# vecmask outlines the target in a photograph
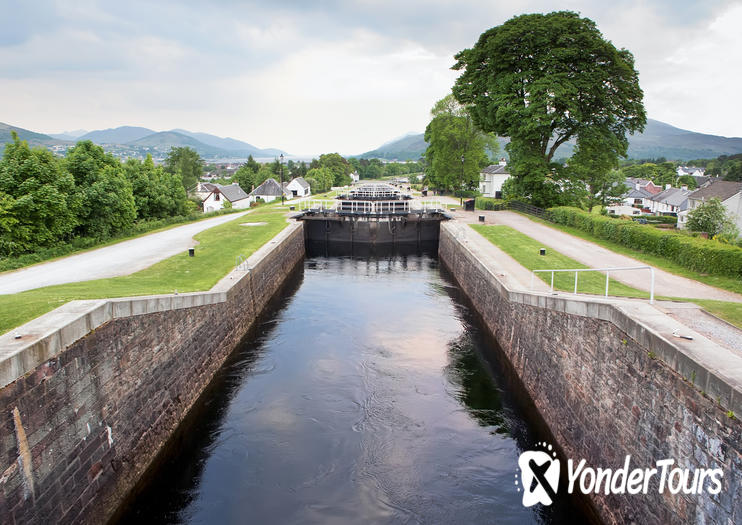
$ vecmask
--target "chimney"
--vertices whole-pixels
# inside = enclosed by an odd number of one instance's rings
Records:
[[[688,186],[687,184],[683,184],[682,186],[681,184],[681,189],[686,191],[688,190]]]
[[[506,166],[506,160],[504,157],[500,159],[499,164],[501,166]]]
[[[666,190],[671,188],[671,184],[670,183],[666,183],[664,189]]]

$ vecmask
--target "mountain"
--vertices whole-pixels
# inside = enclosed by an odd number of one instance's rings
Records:
[[[174,129],[173,132],[189,136],[207,145],[222,149],[223,150],[244,156],[250,155],[264,157],[276,156],[286,152],[276,149],[262,149],[248,143],[228,137],[224,138],[209,134],[200,132],[192,132],[182,129]]]
[[[155,131],[147,128],[128,126],[121,126],[121,127],[102,130],[91,131],[79,137],[75,140],[79,141],[84,140],[89,140],[97,144],[125,144],[156,133]]]
[[[4,123],[0,123],[0,144],[12,142],[11,131],[15,131],[18,135],[20,139],[28,141],[29,144],[33,146],[51,146],[60,142],[59,140],[53,138],[48,135],[38,133],[21,128],[9,125]]]
[[[377,158],[391,160],[418,160],[422,155],[427,147],[427,144],[424,139],[424,134],[409,134],[400,139],[388,142],[376,149],[356,156],[358,157]]]
[[[145,136],[126,142],[125,146],[142,147],[151,148],[157,151],[168,151],[173,147],[189,147],[195,150],[202,156],[217,156],[227,154],[225,150],[208,145],[190,136],[180,133],[172,131],[154,132]]]
[[[742,153],[742,138],[730,138],[687,131],[653,119],[648,119],[647,125],[643,134],[629,135],[628,158],[640,159],[664,157],[668,159],[683,161],[702,158],[713,158],[723,155]],[[427,147],[422,133],[405,137],[397,141],[388,143],[374,150],[361,154],[356,157],[373,157],[391,160],[418,160]],[[574,145],[573,141],[565,144],[557,150],[556,158],[570,156]],[[508,139],[500,139],[501,151],[503,151]]]
[[[88,132],[87,130],[79,129],[78,130],[66,131],[61,132],[63,133],[47,134],[52,138],[67,141],[76,141],[80,137]]]
[[[656,120],[648,119],[646,129],[642,134],[629,137],[629,157],[639,159],[663,157],[674,160],[689,160],[703,158],[713,158],[723,155],[742,153],[742,138],[730,138],[684,130]]]

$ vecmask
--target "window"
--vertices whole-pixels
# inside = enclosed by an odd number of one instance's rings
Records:
[[[214,196],[214,200],[216,201],[220,201],[220,194],[217,192],[215,192]]]

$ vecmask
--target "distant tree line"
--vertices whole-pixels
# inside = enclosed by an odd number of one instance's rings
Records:
[[[738,181],[742,182],[742,153],[731,155],[722,155],[715,159],[697,159],[688,162],[688,165],[706,168],[706,174],[721,177],[725,180],[730,181]]]
[[[79,238],[104,240],[127,231],[137,222],[185,215],[195,210],[196,205],[187,199],[182,170],[191,169],[192,163],[188,152],[174,151],[164,167],[155,166],[150,156],[143,161],[132,159],[123,162],[90,141],[79,142],[61,158],[42,148],[31,148],[14,133],[13,142],[6,145],[0,164],[0,257],[13,256],[67,243]],[[195,174],[189,172],[187,176],[193,180]]]

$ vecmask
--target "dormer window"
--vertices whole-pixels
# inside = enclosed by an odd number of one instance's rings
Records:
[[[220,201],[220,196],[219,192],[215,192],[214,196],[214,200],[216,201]]]

